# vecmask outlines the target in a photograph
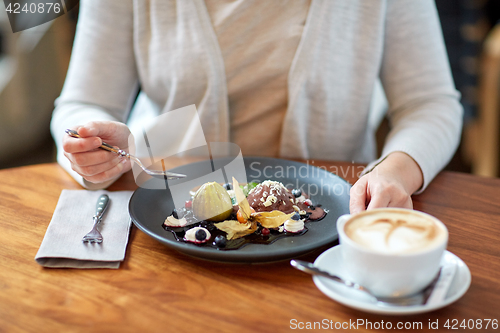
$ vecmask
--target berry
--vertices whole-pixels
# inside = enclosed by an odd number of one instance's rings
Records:
[[[222,186],[227,190],[231,190],[232,188],[231,184],[230,183],[226,183]]]
[[[294,212],[296,213],[291,217],[291,219],[296,221],[300,220],[300,214],[298,212]]]
[[[192,201],[190,200],[185,202],[185,207],[186,209],[190,209],[192,206]]]
[[[176,219],[182,219],[184,215],[184,212],[181,208],[180,210],[174,209],[172,213],[172,216]]]
[[[195,232],[195,236],[196,240],[200,241],[204,241],[206,239],[207,235],[205,231],[206,230],[200,229],[199,229]]]
[[[261,230],[261,234],[264,236],[266,236],[270,234],[270,230],[268,228],[264,228]]]
[[[215,239],[213,244],[220,248],[224,248],[225,247],[227,243],[227,239],[222,235],[218,235]]]
[[[301,196],[302,195],[302,191],[299,189],[293,189],[292,192],[293,195],[295,195],[293,196],[297,198]]]

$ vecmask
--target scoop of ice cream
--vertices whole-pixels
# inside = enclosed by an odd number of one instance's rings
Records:
[[[167,217],[167,218],[164,223],[165,226],[174,227],[183,227],[187,225],[187,221],[184,217],[180,219],[175,218],[172,214],[171,216]]]
[[[251,207],[257,212],[279,210],[288,214],[294,211],[293,204],[291,200],[295,197],[286,189],[282,183],[268,180],[263,182],[255,187],[248,195],[247,199]]]
[[[201,227],[195,227],[186,231],[184,238],[185,241],[187,241],[198,244],[207,242],[211,237],[211,235],[209,231],[205,228]],[[198,236],[201,235],[196,233],[200,231],[204,231],[201,233],[202,237]]]
[[[290,220],[285,221],[284,225],[284,229],[288,232],[296,233],[302,231],[304,228],[304,220],[302,219],[296,220],[292,219],[288,219]]]

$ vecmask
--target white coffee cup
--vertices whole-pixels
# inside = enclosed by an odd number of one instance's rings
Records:
[[[447,245],[448,237],[448,231],[444,224],[434,217],[425,213],[408,209],[392,208],[381,208],[367,211],[354,215],[342,215],[337,221],[337,226],[343,259],[344,277],[349,279],[365,287],[377,296],[390,297],[395,297],[413,294],[422,290],[430,283],[439,271],[440,263]]]

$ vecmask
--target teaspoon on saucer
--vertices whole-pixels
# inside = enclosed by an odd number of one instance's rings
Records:
[[[114,148],[114,147],[102,141],[102,145],[99,148],[115,153],[121,156],[129,159],[139,165],[144,172],[151,176],[158,178],[164,179],[165,177],[168,179],[173,179],[184,178],[187,176],[183,174],[174,173],[166,171],[152,170],[147,169],[138,158],[118,148]],[[81,138],[81,136],[75,131],[70,129],[66,129],[65,132],[72,137]]]
[[[373,295],[368,289],[354,282],[346,280],[336,275],[334,275],[320,269],[313,264],[305,261],[297,260],[291,260],[290,264],[297,269],[310,274],[322,276],[333,280],[353,289],[361,291],[372,297],[379,305],[392,306],[405,306],[420,305],[424,304],[427,299],[430,292],[434,286],[433,282],[421,292],[412,295],[399,297],[381,297]],[[438,275],[433,281],[434,283],[440,274],[439,272]]]

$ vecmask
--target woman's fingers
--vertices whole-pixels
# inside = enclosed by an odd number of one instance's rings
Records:
[[[367,177],[362,177],[351,187],[350,194],[350,213],[355,214],[365,210],[366,208],[366,203],[369,199],[367,196]]]
[[[408,200],[412,201],[411,200],[410,196],[404,189],[402,185],[395,180],[388,177],[381,178],[383,179],[372,178],[368,190],[371,195],[371,199],[368,205],[367,209],[381,208],[386,207],[402,207],[406,208],[408,205]]]
[[[80,175],[88,177],[97,175],[104,172],[108,171],[108,170],[113,168],[119,164],[120,164],[121,160],[117,158],[116,158],[109,161],[95,165],[83,166],[73,163],[72,162],[72,166],[73,170],[80,174]]]
[[[351,214],[355,214],[365,210],[377,208],[392,207],[413,208],[411,197],[405,190],[403,186],[399,182],[388,175],[384,175],[373,173],[369,173],[360,178],[352,187],[350,193],[350,210]]]
[[[130,161],[122,159],[117,155],[107,151],[99,149],[103,141],[127,151],[130,131],[126,125],[122,123],[109,121],[96,121],[74,128],[82,138],[74,138],[68,135],[64,136],[63,141],[63,145],[64,155],[70,160],[72,169],[83,177],[88,181],[95,183],[101,183],[116,178],[124,172],[131,168]]]
[[[370,172],[362,176],[353,186],[351,190],[350,207],[351,215],[367,209],[389,207],[399,207],[412,209],[413,205],[411,195],[423,185],[423,174],[417,162],[411,157],[405,153],[396,151],[390,154]]]
[[[107,162],[115,159],[118,160],[121,158],[118,155],[111,152],[100,149],[94,149],[96,150],[79,153],[70,153],[64,152],[64,154],[70,161],[70,162],[80,166],[90,166],[99,164]]]
[[[118,136],[121,138],[123,135],[119,129],[120,126],[115,122],[105,121],[96,122],[90,122],[78,128],[78,132],[80,136],[84,138],[91,137],[98,137],[106,139],[110,138],[114,139]],[[126,125],[120,124],[124,129],[126,129]],[[125,132],[129,131],[127,129]]]
[[[97,183],[102,183],[119,177],[122,173],[123,168],[123,164],[119,162],[119,164],[112,168],[102,173],[92,176],[82,176],[84,179],[92,183],[99,184]]]
[[[68,136],[70,135],[65,135],[63,139],[63,150],[68,153],[80,153],[90,151],[95,149],[99,147],[102,143],[101,139],[97,137],[81,138],[75,138]]]
[[[63,148],[66,153],[78,153],[87,152],[99,147],[104,140],[109,144],[120,147],[122,149],[128,148],[128,143],[130,132],[128,128],[125,124],[108,121],[103,121],[99,122],[90,122],[82,126],[72,128],[77,131],[81,138],[74,138],[68,135],[63,136]]]
[[[404,208],[413,209],[413,205],[412,200],[410,196],[406,196],[405,198],[400,201],[396,204],[394,204],[391,202],[388,207],[397,207]]]
[[[371,194],[371,198],[368,204],[367,210],[378,208],[388,207],[392,200],[395,193],[393,192],[382,184],[378,183],[377,185],[372,183],[369,189]]]
[[[122,174],[124,170],[130,169],[130,161],[123,159],[114,159],[105,163],[89,166],[80,166],[72,163],[72,167],[74,171],[75,171],[88,181],[95,183],[99,183],[107,181],[115,178]]]

